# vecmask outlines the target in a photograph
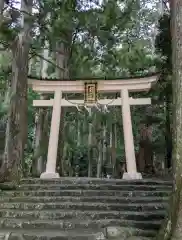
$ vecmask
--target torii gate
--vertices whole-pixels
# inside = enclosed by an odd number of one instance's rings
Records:
[[[123,126],[125,149],[127,172],[123,174],[123,179],[142,179],[141,173],[137,172],[136,161],[135,156],[133,135],[132,126],[131,116],[130,105],[146,105],[151,104],[151,98],[144,98],[134,99],[129,97],[129,92],[138,92],[147,91],[151,88],[152,84],[156,83],[157,79],[157,74],[152,76],[128,79],[108,80],[103,80],[97,81],[97,88],[98,92],[103,92],[112,93],[120,92],[122,98],[118,98],[111,101],[113,99],[102,99],[97,102],[100,104],[112,106],[122,106],[122,112]],[[85,82],[89,82],[91,80],[65,81],[55,81],[37,80],[29,79],[28,82],[34,91],[41,93],[54,93],[54,99],[46,100],[34,100],[33,105],[37,107],[53,107],[51,125],[47,158],[46,171],[41,174],[40,178],[44,179],[59,178],[59,174],[56,171],[57,150],[58,148],[59,131],[61,111],[61,107],[70,106],[75,106],[79,104],[84,104],[84,100],[67,100],[62,98],[62,93],[81,93],[85,91]]]

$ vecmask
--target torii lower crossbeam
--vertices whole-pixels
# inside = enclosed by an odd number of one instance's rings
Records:
[[[122,104],[122,100],[121,98],[117,98],[115,99],[99,99],[97,103],[102,105],[115,106],[121,106]],[[63,98],[62,98],[61,102],[61,106],[64,107],[72,107],[82,105],[84,104],[84,100],[67,100]],[[151,99],[149,98],[129,98],[129,104],[132,105],[150,105],[151,103]],[[54,99],[49,99],[51,100],[33,100],[33,106],[38,107],[52,107],[54,103]],[[95,104],[90,104],[90,106],[93,106]],[[89,107],[89,104],[88,105]]]

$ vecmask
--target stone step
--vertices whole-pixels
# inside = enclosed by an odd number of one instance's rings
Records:
[[[13,198],[14,197],[23,197],[27,196],[28,197],[33,196],[46,197],[50,196],[54,197],[61,196],[89,196],[87,197],[96,196],[108,196],[127,197],[144,197],[148,196],[148,197],[152,196],[161,197],[165,197],[163,196],[169,197],[169,195],[173,192],[170,190],[166,190],[160,191],[162,190],[150,191],[127,191],[105,190],[99,191],[101,190],[83,190],[76,189],[72,190],[47,190],[27,191],[28,190],[20,191],[4,191],[0,192],[0,196],[9,196]]]
[[[67,185],[72,184],[106,184],[125,185],[148,185],[167,185],[172,186],[172,181],[170,180],[151,179],[133,180],[114,179],[100,178],[101,179],[95,178],[86,178],[64,177],[60,177],[62,178],[54,179],[48,179],[32,178],[34,179],[28,178],[26,179],[22,179],[20,183],[23,184],[63,184]]]
[[[102,232],[92,233],[91,231],[89,232],[83,232],[75,231],[75,232],[57,231],[54,230],[54,232],[52,231],[34,231],[36,230],[28,231],[24,230],[20,231],[8,230],[6,232],[0,233],[0,240],[104,240],[105,238],[103,233]]]
[[[122,203],[103,203],[99,202],[93,203],[87,202],[81,203],[83,202],[77,202],[73,203],[73,202],[53,203],[38,203],[40,204],[34,203],[25,203],[27,202],[22,203],[18,202],[17,203],[7,202],[3,202],[5,203],[0,203],[0,209],[8,209],[31,210],[35,209],[39,210],[56,209],[58,210],[63,209],[82,210],[82,211],[89,210],[96,210],[100,211],[104,210],[123,211],[156,211],[166,209],[168,208],[168,203]]]
[[[134,228],[130,228],[124,227],[120,228],[114,227],[110,227],[112,228],[109,228],[105,231],[98,231],[94,233],[93,234],[93,230],[89,231],[84,230],[80,231],[79,230],[75,231],[70,231],[72,230],[67,231],[45,230],[44,228],[44,231],[40,230],[9,230],[11,231],[5,230],[1,231],[0,236],[0,240],[105,240],[105,239],[109,240],[113,239],[118,240],[130,240],[134,237],[140,236],[140,240],[151,240],[156,235],[156,231],[148,230],[143,230]]]
[[[167,212],[166,210],[159,210],[154,212],[154,211],[150,212],[150,211],[141,212],[133,211],[84,211],[62,210],[48,210],[44,211],[34,210],[29,211],[29,210],[22,211],[18,209],[2,210],[1,208],[0,213],[0,217],[3,218],[13,218],[18,219],[25,218],[31,220],[35,219],[46,220],[69,220],[75,218],[83,220],[87,220],[92,219],[90,220],[109,219],[122,219],[129,220],[142,221],[153,220],[153,221],[162,219],[166,216]]]
[[[132,184],[128,185],[102,184],[67,184],[69,185],[63,184],[22,184],[16,188],[18,189],[16,190],[22,190],[20,191],[29,190],[72,190],[76,189],[83,190],[107,190],[114,190],[119,191],[117,190],[124,191],[139,191],[137,190],[144,191],[152,191],[159,190],[157,191],[168,190],[172,190],[172,186],[166,185],[148,185],[150,184],[144,185],[136,185]]]
[[[75,230],[88,229],[92,229],[93,231],[94,232],[101,229],[104,229],[111,226],[120,227],[132,227],[141,229],[146,230],[157,230],[159,229],[162,222],[161,220],[155,221],[140,221],[128,220],[110,219],[90,220],[86,220],[82,221],[77,219],[67,220],[68,221],[62,220],[39,220],[19,219],[1,218],[0,221],[0,229],[5,229],[3,230],[10,229],[22,229],[26,230],[37,229],[42,229],[69,230]]]
[[[114,196],[116,197],[110,196],[81,196],[77,197],[73,196],[50,197],[45,197],[47,198],[40,196],[42,197],[33,196],[35,197],[29,196],[31,197],[13,197],[15,198],[10,197],[0,196],[0,202],[29,202],[33,203],[46,202],[67,202],[65,201],[74,202],[93,202],[112,203],[146,203],[144,202],[151,203],[156,203],[167,202],[169,201],[169,197],[159,197],[153,196],[147,197],[149,196],[143,197],[137,197],[133,196],[129,197],[122,197]]]

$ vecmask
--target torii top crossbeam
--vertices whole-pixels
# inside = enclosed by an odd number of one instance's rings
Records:
[[[133,92],[137,92],[146,91],[150,89],[153,83],[154,84],[157,80],[157,74],[153,75],[143,77],[139,77],[122,79],[110,79],[106,80],[98,79],[94,79],[72,80],[68,80],[58,81],[47,79],[42,80],[38,80],[31,78],[28,79],[28,83],[30,87],[31,86],[34,91],[42,93],[53,93],[57,90],[59,89],[64,93],[78,93],[83,92],[84,88],[84,83],[87,82],[93,81],[97,81],[97,88],[98,92],[103,92],[107,93],[114,92],[120,92],[122,88],[123,89],[128,89],[128,91]]]

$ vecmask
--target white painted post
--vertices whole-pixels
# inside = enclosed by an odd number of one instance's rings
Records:
[[[128,179],[126,180],[133,179],[142,179],[142,175],[139,173],[137,173],[136,163],[134,146],[133,133],[132,128],[131,115],[130,106],[128,89],[122,89],[121,92],[122,108],[123,128],[124,136],[125,148],[126,164],[127,168],[127,172],[123,174],[123,179]]]
[[[52,115],[51,125],[49,141],[48,152],[46,168],[46,172],[42,173],[40,177],[40,178],[44,179],[59,178],[59,175],[60,174],[56,173],[56,169],[57,151],[58,147],[59,131],[60,123],[61,109],[61,105],[62,93],[60,90],[56,90],[54,95],[54,99]]]

